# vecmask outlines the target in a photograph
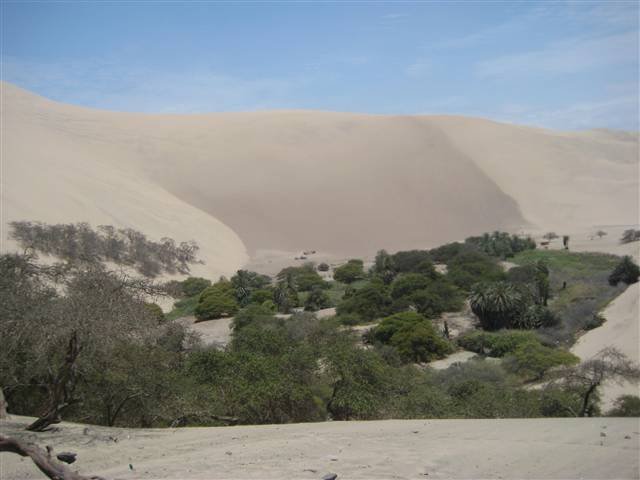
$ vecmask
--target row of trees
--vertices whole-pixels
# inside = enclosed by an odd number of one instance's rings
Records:
[[[131,228],[119,229],[106,225],[98,226],[95,230],[87,223],[49,225],[41,222],[15,221],[10,223],[10,236],[23,248],[54,256],[68,262],[103,262],[108,261],[131,267],[147,277],[154,277],[163,273],[175,273],[188,274],[190,265],[198,262],[197,255],[199,248],[194,241],[176,243],[173,239],[163,238],[158,242],[150,240],[142,233]]]

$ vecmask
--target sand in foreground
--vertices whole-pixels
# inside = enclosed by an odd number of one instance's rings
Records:
[[[338,478],[383,479],[436,478],[637,479],[639,475],[640,420],[636,418],[454,420],[403,420],[230,427],[139,430],[93,427],[77,424],[61,423],[59,432],[29,435],[19,429],[29,420],[23,417],[15,417],[2,424],[2,433],[37,440],[40,445],[51,444],[58,453],[63,449],[77,452],[79,459],[74,465],[81,473],[102,475],[108,478],[180,479],[318,479],[330,472],[338,474]],[[42,478],[30,461],[6,453],[1,455],[0,479]]]

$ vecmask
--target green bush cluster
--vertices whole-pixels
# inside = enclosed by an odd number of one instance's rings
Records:
[[[382,320],[379,325],[372,329],[368,335],[369,340],[394,347],[403,362],[428,362],[445,356],[453,351],[452,345],[439,334],[428,319],[416,312],[403,312],[388,317]]]
[[[640,268],[633,260],[630,256],[624,256],[611,273],[608,279],[610,285],[616,286],[618,283],[623,282],[628,285],[630,284],[637,283],[640,276]]]
[[[470,237],[465,240],[465,244],[470,245],[490,256],[504,259],[512,257],[517,253],[527,250],[532,250],[536,248],[536,243],[531,237],[523,237],[516,235],[511,235],[505,232],[500,232],[496,231],[492,233],[486,233],[481,236]]]
[[[232,283],[226,280],[221,280],[206,289],[200,294],[197,305],[194,312],[196,317],[199,321],[219,318],[232,316],[239,310],[239,304],[236,298],[235,291]]]
[[[352,259],[339,267],[335,268],[333,276],[336,281],[348,284],[352,283],[365,277],[364,276],[363,261],[358,259]]]

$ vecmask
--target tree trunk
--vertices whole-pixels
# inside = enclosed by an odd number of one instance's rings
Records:
[[[588,389],[585,394],[583,398],[582,409],[581,407],[580,417],[584,417],[587,416],[587,413],[590,409],[589,404],[589,400],[591,396],[596,389],[598,385],[599,384],[592,384]]]
[[[34,422],[25,429],[38,432],[43,431],[52,424],[61,422],[61,411],[79,400],[72,397],[76,383],[76,376],[75,363],[81,350],[78,344],[76,332],[73,332],[68,344],[67,351],[64,362],[55,375],[51,374],[49,380],[47,387],[48,393],[48,402],[43,414]]]
[[[4,419],[7,418],[7,412],[8,404],[6,400],[5,399],[2,387],[0,387],[0,419]]]

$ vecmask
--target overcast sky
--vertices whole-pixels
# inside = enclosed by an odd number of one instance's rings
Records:
[[[393,114],[460,114],[487,117],[497,120],[562,129],[600,128],[638,129],[638,49],[639,19],[638,2],[436,2],[340,3],[106,2],[35,2],[2,0],[2,78],[52,99],[102,109],[153,112],[182,112],[244,111],[260,109],[312,109]]]

